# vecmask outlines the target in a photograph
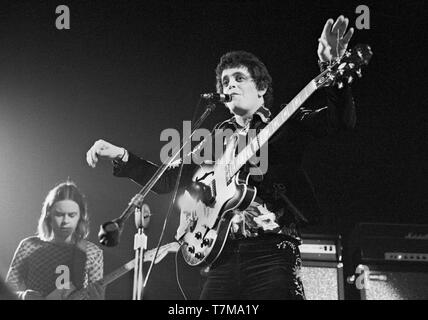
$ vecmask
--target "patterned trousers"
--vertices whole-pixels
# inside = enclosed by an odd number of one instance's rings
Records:
[[[300,275],[301,263],[300,252],[297,244],[289,238],[277,235],[237,240],[228,240],[219,258],[210,268],[206,275],[207,279],[204,284],[200,298],[202,300],[304,300],[305,296]]]

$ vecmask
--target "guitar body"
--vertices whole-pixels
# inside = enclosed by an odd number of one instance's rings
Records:
[[[181,215],[185,215],[183,220],[187,222],[185,235],[179,240],[182,245],[182,253],[185,260],[188,264],[193,266],[203,263],[211,264],[217,259],[226,242],[235,209],[244,210],[249,206],[254,199],[256,194],[256,189],[247,185],[248,181],[249,175],[241,172],[231,179],[227,179],[226,166],[218,165],[204,165],[194,174],[193,181],[201,183],[209,189],[215,199],[212,204],[205,204],[201,201],[195,201],[188,206],[187,210],[182,210]],[[197,212],[197,215],[192,215],[193,212]]]

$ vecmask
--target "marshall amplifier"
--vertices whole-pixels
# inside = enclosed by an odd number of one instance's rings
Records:
[[[347,278],[355,292],[353,296],[365,300],[423,300],[428,299],[428,225],[396,224],[364,223],[359,223],[350,236],[349,243],[350,263],[354,274]]]
[[[309,300],[344,300],[344,280],[342,258],[341,236],[337,235],[313,234],[302,234],[302,243],[299,248],[302,256],[302,279],[306,297]]]

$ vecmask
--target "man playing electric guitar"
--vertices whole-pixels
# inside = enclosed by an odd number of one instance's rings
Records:
[[[38,236],[29,237],[21,241],[14,255],[5,281],[17,295],[20,300],[42,300],[52,292],[58,290],[59,294],[66,291],[74,286],[79,289],[86,288],[84,299],[99,300],[104,299],[104,288],[96,282],[103,278],[103,251],[94,244],[86,240],[89,230],[87,207],[85,198],[74,183],[68,181],[55,186],[47,195],[43,205],[38,227]]]
[[[319,108],[302,107],[269,139],[268,156],[260,161],[268,161],[268,171],[261,176],[250,176],[246,184],[257,189],[246,208],[237,207],[229,213],[231,218],[224,233],[226,240],[217,258],[212,262],[200,299],[304,299],[305,295],[299,273],[301,262],[298,246],[300,242],[298,227],[307,223],[313,223],[319,220],[320,212],[312,187],[302,167],[302,160],[305,148],[312,140],[340,130],[353,128],[356,122],[355,109],[349,85],[345,84],[340,90],[337,86],[325,88],[326,106]],[[231,101],[225,103],[233,117],[217,125],[215,129],[231,129],[237,133],[236,137],[245,136],[250,129],[255,129],[259,132],[268,125],[273,118],[271,111],[273,98],[272,80],[265,65],[253,54],[242,51],[233,51],[222,56],[216,70],[217,92],[231,95]],[[97,140],[87,153],[87,163],[94,168],[99,158],[114,159],[114,175],[122,177],[128,177],[143,185],[150,179],[157,169],[156,165],[140,158],[123,148],[102,140]],[[347,31],[349,20],[341,15],[336,21],[329,19],[324,26],[318,45],[319,64],[322,70],[345,53],[353,32],[352,28]],[[152,189],[159,194],[173,191],[178,169],[170,168]],[[194,166],[184,165],[182,177],[183,185],[190,185],[195,170]],[[199,248],[191,247],[187,240],[185,246],[189,255]],[[225,142],[227,149],[235,150],[229,146],[236,140],[232,139]],[[195,255],[191,258],[203,261],[204,257],[200,252],[199,257]],[[196,233],[195,238],[205,238],[204,233]],[[201,245],[211,246],[211,239]],[[208,200],[201,210],[209,208]],[[248,163],[241,171],[249,168]]]
[[[83,300],[87,299],[90,293],[91,288],[83,288],[79,290],[71,283],[70,283],[67,289],[56,289],[44,298],[47,300]],[[158,251],[157,248],[149,250],[144,253],[144,262],[151,261],[155,259],[154,263],[158,263],[170,252],[177,252],[181,245],[177,242],[173,242],[168,244],[167,244],[160,247]],[[103,291],[108,285],[128,272],[134,269],[135,263],[135,258],[119,268],[110,273],[106,276],[95,283],[99,286]]]

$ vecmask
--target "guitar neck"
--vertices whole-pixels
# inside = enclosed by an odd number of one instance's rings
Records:
[[[127,263],[121,267],[112,272],[99,281],[105,286],[109,284],[122,276],[134,268],[135,264],[135,260],[132,260]],[[177,243],[169,243],[159,248],[158,256],[155,263],[163,259],[168,252],[171,251],[178,250],[179,244]],[[157,249],[151,249],[144,252],[144,262],[151,261],[153,260]]]
[[[102,279],[97,282],[105,287],[128,272],[134,269],[135,264],[135,260],[132,260],[110,273]],[[173,242],[162,246],[159,248],[157,257],[156,258],[155,263],[159,262],[166,256],[168,252],[175,252],[179,250],[180,244],[176,242]],[[155,258],[156,249],[151,249],[146,251],[144,255],[144,262],[151,261]],[[73,293],[70,298],[73,300],[77,300],[82,299],[86,296],[85,289],[82,289]]]
[[[229,178],[233,177],[245,163],[253,157],[256,153],[275,133],[291,116],[318,88],[316,80],[321,76],[318,76],[306,85],[291,101],[287,106],[283,108],[277,116],[264,128],[258,134],[238,155],[233,162],[229,165],[228,172]]]
[[[109,284],[122,276],[134,268],[135,262],[136,261],[132,260],[127,263],[109,274],[102,279],[97,281],[100,284],[104,287],[105,287]],[[71,294],[68,298],[70,300],[81,300],[85,298],[87,289],[83,288]]]
[[[101,280],[100,281],[104,287],[105,286],[106,286],[122,276],[134,268],[135,262],[135,260],[132,260],[127,263],[106,276]]]

